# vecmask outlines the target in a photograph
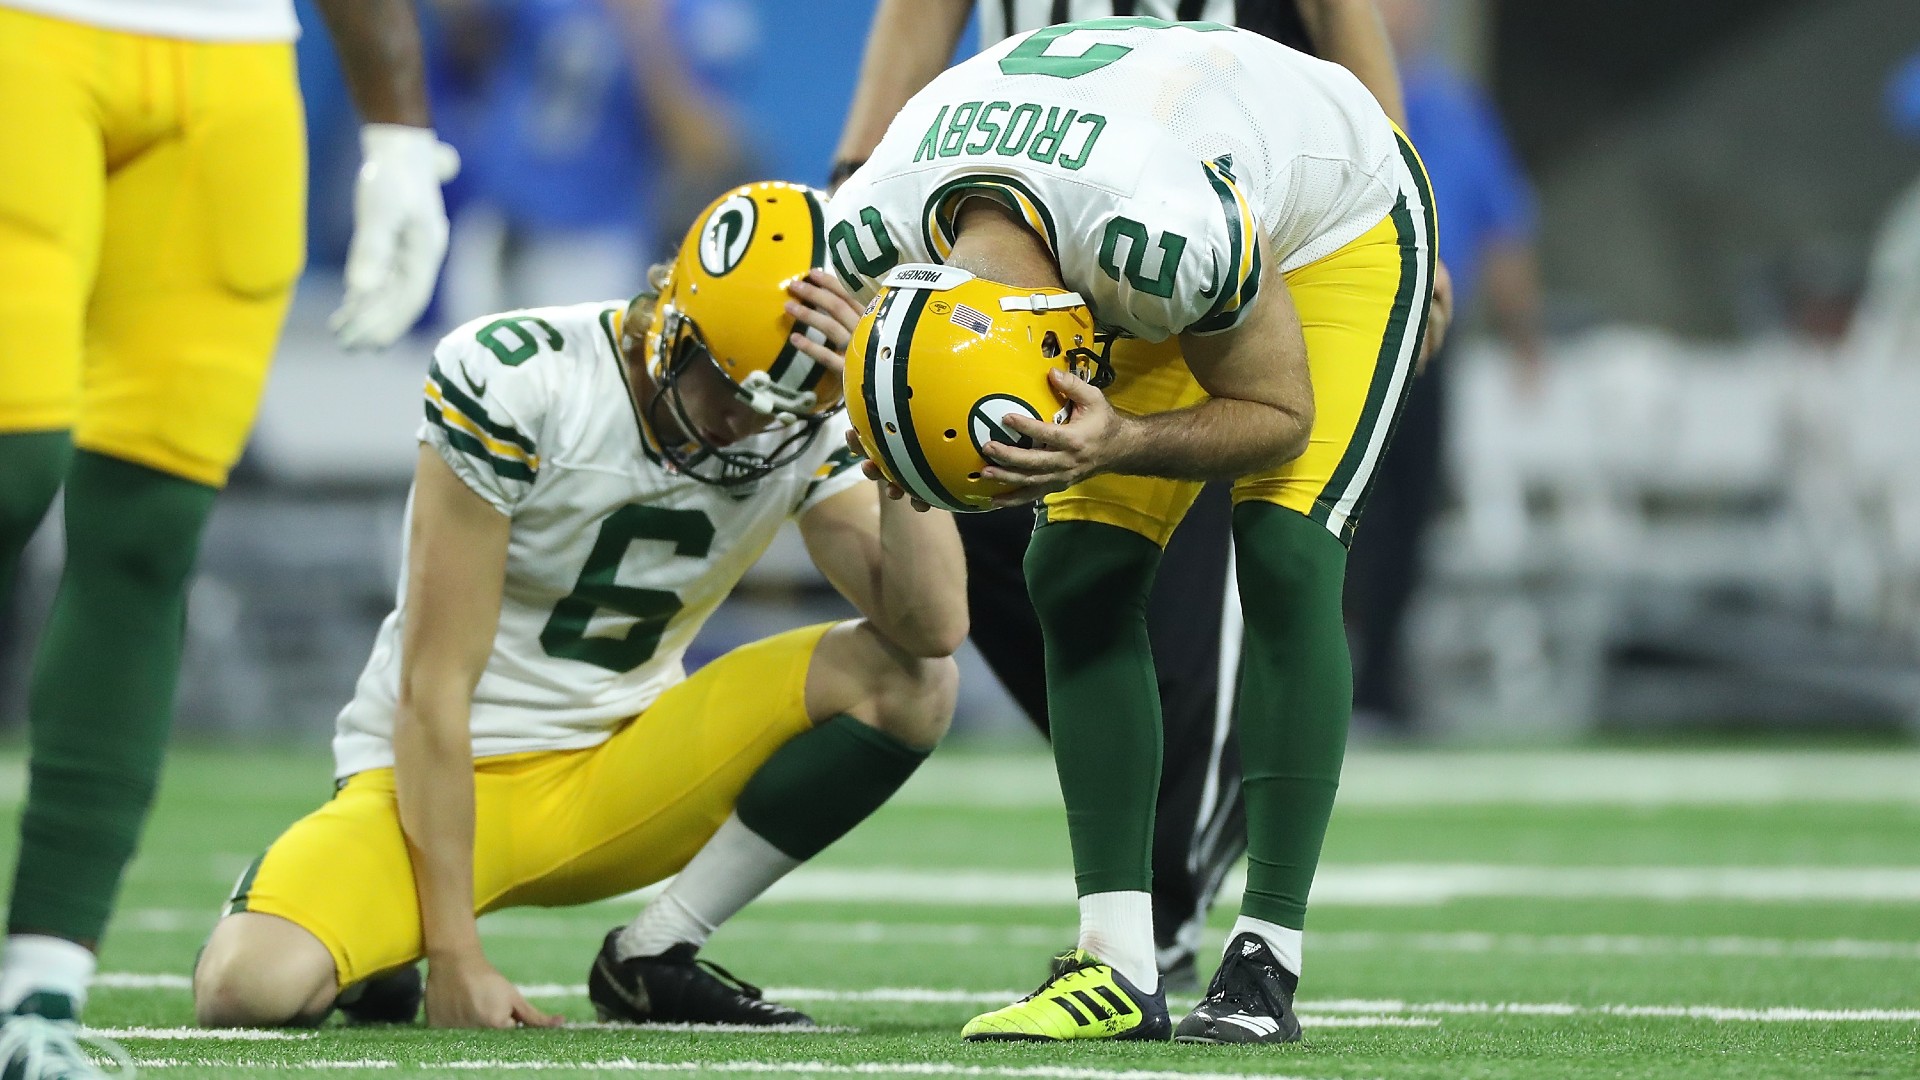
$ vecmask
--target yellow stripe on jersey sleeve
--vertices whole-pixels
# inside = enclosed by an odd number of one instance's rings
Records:
[[[1245,197],[1229,173],[1217,163],[1209,162],[1203,166],[1208,180],[1220,202],[1228,236],[1228,266],[1223,280],[1215,284],[1219,294],[1206,315],[1189,329],[1201,333],[1219,332],[1236,326],[1258,293],[1261,268],[1258,223]]]
[[[470,456],[481,459],[502,477],[532,482],[539,468],[540,459],[529,440],[519,433],[495,423],[467,397],[454,388],[445,385],[437,366],[430,374],[425,384],[426,418],[444,430],[451,445]]]

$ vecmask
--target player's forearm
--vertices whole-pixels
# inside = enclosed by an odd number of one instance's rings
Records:
[[[1205,481],[1230,479],[1279,467],[1305,452],[1313,419],[1311,405],[1299,408],[1228,398],[1213,398],[1188,408],[1143,416],[1121,416],[1121,432],[1110,457],[1101,465],[1100,472]]]
[[[1404,128],[1406,122],[1403,97],[1392,46],[1372,0],[1298,0],[1299,9],[1319,56],[1349,69],[1370,90],[1388,116]]]
[[[880,499],[880,555],[877,568],[875,628],[897,646],[918,657],[935,658],[951,655],[962,644],[968,631],[965,560],[952,516],[943,511],[916,512],[905,500]]]
[[[348,89],[363,121],[421,127],[432,126],[425,89],[420,32],[411,0],[318,0],[318,5],[334,41]]]
[[[970,0],[881,0],[872,23],[853,100],[834,161],[860,163],[869,156],[900,107],[944,69],[956,47],[971,8]]]
[[[481,951],[474,911],[473,858],[475,820],[472,754],[466,699],[437,695],[411,700],[404,695],[396,713],[394,735],[396,801],[416,882],[426,955],[468,957]]]

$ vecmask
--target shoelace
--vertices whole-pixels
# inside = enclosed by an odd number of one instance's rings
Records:
[[[693,962],[730,986],[744,996],[759,1002],[763,996],[763,991],[757,986],[737,977],[720,965],[704,958],[696,958]]]
[[[1092,965],[1080,960],[1076,950],[1068,950],[1054,956],[1049,965],[1048,975],[1033,991],[1021,998],[1020,1002],[1033,1000],[1062,977]]]
[[[1258,964],[1248,959],[1236,957],[1233,962],[1237,970],[1231,972],[1217,998],[1223,1004],[1238,1012],[1250,1012],[1249,1006],[1258,1006],[1276,1015],[1280,1012],[1280,1005],[1272,992],[1272,983],[1279,980],[1269,965]]]
[[[8,1018],[0,1035],[0,1062],[18,1066],[18,1073],[7,1070],[21,1080],[69,1080],[77,1076],[97,1076],[131,1080],[139,1074],[126,1050],[108,1038],[80,1034],[71,1022],[50,1020],[29,1013]],[[90,1061],[82,1047],[91,1047],[111,1061],[112,1072],[102,1071]]]

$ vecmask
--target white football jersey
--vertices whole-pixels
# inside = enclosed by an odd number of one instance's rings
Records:
[[[952,248],[954,211],[963,196],[986,195],[1007,204],[1049,243],[1068,288],[1083,295],[1099,323],[1154,342],[1182,332],[1213,333],[1237,326],[1258,290],[1262,257],[1274,257],[1288,271],[1330,254],[1378,224],[1411,186],[1411,173],[1390,120],[1351,72],[1246,31],[1209,23],[1172,23],[1150,18],[1112,18],[1050,27],[1008,39],[941,74],[902,108],[868,162],[843,185],[829,205],[830,253],[837,271],[864,296],[896,262],[943,262]]]
[[[491,656],[472,696],[471,725],[475,757],[594,745],[684,677],[682,655],[702,625],[790,518],[865,480],[846,446],[844,414],[824,423],[798,459],[748,488],[720,488],[672,472],[643,432],[628,392],[625,362],[617,348],[625,301],[515,311],[474,321],[450,333],[437,347],[425,386],[425,420],[418,433],[471,489],[512,520],[503,601]],[[403,571],[394,611],[384,620],[352,701],[339,714],[334,744],[337,776],[392,764],[391,736],[400,672],[406,589]],[[790,432],[779,427],[737,445],[769,452]]]
[[[228,42],[275,42],[295,40],[300,32],[292,0],[0,0],[0,6],[46,15],[101,28],[197,41]]]

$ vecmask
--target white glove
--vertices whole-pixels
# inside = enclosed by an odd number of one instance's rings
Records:
[[[345,266],[345,299],[329,323],[344,348],[386,347],[411,328],[428,303],[448,244],[449,226],[440,186],[458,174],[460,162],[455,148],[440,142],[432,129],[401,125],[372,123],[361,128],[363,163],[358,174],[354,203],[355,225]]]

